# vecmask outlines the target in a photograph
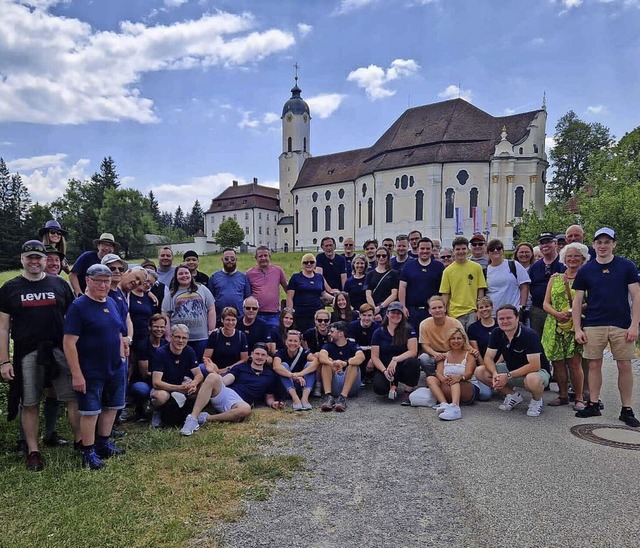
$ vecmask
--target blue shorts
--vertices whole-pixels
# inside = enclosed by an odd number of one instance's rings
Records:
[[[123,409],[125,405],[126,381],[127,369],[123,367],[121,371],[106,379],[85,379],[86,385],[86,393],[82,393],[76,392],[78,403],[78,410],[80,415],[98,415],[103,409],[118,410]]]
[[[337,397],[340,395],[343,389],[346,378],[346,370],[341,372],[334,372],[333,374],[331,392],[332,396]],[[357,373],[357,377],[352,386],[348,395],[350,397],[356,396],[359,393],[361,381],[361,372],[358,366]],[[348,367],[354,367],[353,365]]]

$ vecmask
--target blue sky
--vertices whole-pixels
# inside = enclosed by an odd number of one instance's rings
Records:
[[[0,0],[0,153],[12,171],[20,171],[34,201],[49,202],[61,195],[70,177],[85,178],[97,170],[103,156],[113,156],[124,185],[157,194],[161,209],[190,208],[197,197],[204,207],[234,179],[276,184],[281,146],[280,113],[293,85],[294,63],[299,63],[299,84],[312,111],[311,154],[318,155],[371,145],[406,108],[461,96],[494,116],[538,109],[546,91],[549,145],[557,119],[572,108],[583,120],[602,122],[618,138],[640,124],[640,0],[364,0],[220,0]]]

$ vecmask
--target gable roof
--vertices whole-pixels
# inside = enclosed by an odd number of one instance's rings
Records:
[[[502,127],[506,125],[509,142],[517,144],[528,135],[528,127],[540,110],[510,116],[494,117],[460,98],[407,109],[370,148],[349,151],[333,154],[308,158],[305,162],[293,190],[336,182],[351,181],[361,176],[379,171],[432,163],[440,163],[489,161],[501,136]]]
[[[212,200],[210,207],[205,213],[213,213],[256,208],[266,209],[276,211],[280,211],[279,202],[279,189],[277,188],[260,185],[255,182],[247,184],[240,185],[235,180],[232,185],[226,188],[225,190]]]

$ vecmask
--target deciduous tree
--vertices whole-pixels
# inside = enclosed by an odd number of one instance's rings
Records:
[[[230,217],[221,223],[215,237],[215,243],[222,248],[227,247],[237,247],[244,241],[244,232],[236,220]]]

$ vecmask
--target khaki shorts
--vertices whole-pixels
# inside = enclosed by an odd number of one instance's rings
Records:
[[[41,365],[37,363],[37,350],[24,356],[22,362],[23,387],[22,404],[28,407],[38,405],[42,398],[45,385],[45,366]],[[59,369],[59,373],[56,379],[52,379],[51,382],[56,394],[56,400],[65,402],[76,400],[76,394],[72,387],[71,374],[64,353],[57,347],[53,349],[53,354]]]
[[[588,327],[582,328],[585,334],[588,342],[583,347],[583,358],[590,360],[598,360],[603,358],[603,354],[607,344],[610,344],[611,350],[614,360],[619,360],[623,361],[635,359],[635,342],[631,341],[626,341],[625,336],[628,330],[613,326],[599,326],[597,327]]]

